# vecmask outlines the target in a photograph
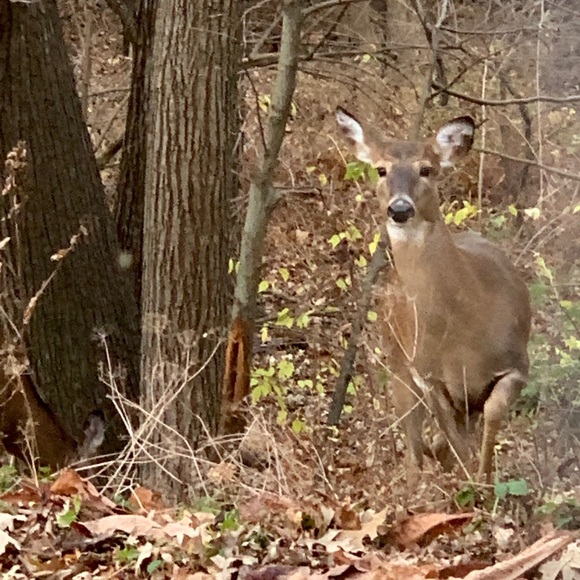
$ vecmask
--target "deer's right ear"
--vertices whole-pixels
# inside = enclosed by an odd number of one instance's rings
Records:
[[[360,122],[353,116],[345,110],[340,107],[338,107],[336,111],[336,119],[341,130],[350,144],[353,146],[357,158],[361,161],[372,164],[372,160],[369,148],[365,141],[364,132]]]

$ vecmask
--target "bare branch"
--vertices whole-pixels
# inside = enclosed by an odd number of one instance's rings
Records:
[[[557,97],[545,95],[540,95],[532,97],[528,97],[500,100],[488,100],[482,99],[447,89],[436,82],[433,82],[433,88],[462,100],[478,105],[493,106],[503,106],[527,104],[542,102],[561,104],[580,102],[580,95],[572,95],[565,97]]]
[[[497,151],[474,147],[474,150],[488,155],[492,155],[511,161],[539,168],[543,171],[574,181],[580,182],[580,174],[573,173],[560,169],[549,166],[533,161],[526,159],[516,157]]]

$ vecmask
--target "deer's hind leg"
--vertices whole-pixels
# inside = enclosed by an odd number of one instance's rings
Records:
[[[512,404],[517,398],[526,382],[525,376],[519,371],[513,370],[504,375],[497,381],[485,403],[483,412],[484,422],[484,431],[483,435],[480,462],[478,473],[478,479],[489,481],[491,476],[494,446],[495,446],[497,433],[503,421],[507,418],[509,410]]]

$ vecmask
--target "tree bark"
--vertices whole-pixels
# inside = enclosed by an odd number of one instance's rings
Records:
[[[156,11],[159,0],[140,0],[138,10],[138,41],[134,46],[134,54],[131,91],[128,109],[124,148],[121,161],[116,210],[116,219],[119,242],[130,273],[133,279],[136,302],[140,310],[141,300],[143,228],[144,214],[145,176],[147,161],[147,150],[146,143],[149,130],[150,83],[151,77],[149,68],[151,61]]]
[[[228,271],[231,203],[237,191],[233,165],[237,134],[238,4],[237,0],[166,0],[157,7],[150,71],[152,76],[149,113],[144,213],[142,306],[143,311],[142,360],[143,406],[158,419],[151,430],[149,442],[157,446],[157,460],[146,467],[144,473],[149,485],[183,498],[188,492],[185,486],[192,473],[191,450],[206,431],[215,432],[219,415],[220,387],[225,351],[225,334],[231,297]]]
[[[55,271],[56,265],[50,256],[70,246],[70,239],[82,229],[86,232],[58,266],[57,271],[42,293],[33,313],[26,335],[29,356],[36,380],[36,388],[42,399],[58,417],[67,433],[80,443],[84,438],[84,421],[91,412],[103,412],[107,429],[103,452],[117,451],[123,444],[117,413],[108,397],[109,389],[99,378],[98,369],[104,358],[103,345],[97,335],[106,334],[114,371],[119,372],[118,364],[123,368],[123,379],[117,378],[118,386],[134,399],[137,395],[138,323],[132,291],[118,261],[119,254],[112,217],[107,210],[102,186],[75,86],[54,0],[40,0],[33,3],[0,2],[0,154],[4,157],[20,139],[25,141],[30,169],[30,185],[20,221],[18,258],[24,292],[21,297],[20,312]],[[19,327],[22,321],[12,321]]]

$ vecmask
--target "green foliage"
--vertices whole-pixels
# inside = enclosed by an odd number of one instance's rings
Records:
[[[446,213],[444,218],[446,224],[463,225],[470,220],[474,218],[478,215],[479,211],[476,205],[472,204],[468,201],[464,199],[462,207],[456,210],[453,209],[456,203],[454,202]]]
[[[462,508],[473,508],[479,498],[479,494],[475,487],[471,484],[467,484],[460,489],[455,496],[455,500],[458,506]]]
[[[18,480],[18,474],[17,470],[15,466],[10,464],[0,465],[0,491],[5,492],[9,490]]]
[[[140,554],[138,547],[134,546],[125,546],[124,548],[120,549],[116,552],[116,560],[122,563],[129,563],[137,560]]]
[[[309,427],[300,417],[290,416],[288,410],[287,399],[291,390],[302,389],[308,390],[325,397],[328,383],[333,382],[338,373],[336,361],[332,361],[328,364],[321,364],[318,372],[314,378],[302,378],[298,376],[298,372],[294,363],[290,358],[286,357],[278,360],[271,359],[271,364],[266,368],[254,368],[250,382],[252,403],[256,404],[265,399],[269,398],[275,401],[277,409],[276,419],[278,424],[285,424],[289,422],[292,429],[297,435]],[[361,375],[356,375],[349,386],[349,392],[354,395],[364,380]]]
[[[561,495],[556,495],[548,500],[536,509],[536,514],[548,519],[558,528],[562,529],[575,530],[580,528],[580,505],[574,497],[565,497]]]
[[[571,386],[577,385],[580,380],[580,337],[578,333],[580,326],[580,301],[568,298],[564,299],[560,296],[560,285],[553,270],[542,255],[536,254],[534,258],[534,264],[538,279],[530,287],[533,309],[542,313],[543,318],[551,322],[544,335],[538,331],[532,335],[529,348],[533,371],[527,386],[522,391],[519,403],[520,407],[527,411],[536,406],[539,402],[563,404],[573,407],[580,407],[580,392]]]
[[[364,162],[358,160],[347,163],[344,178],[345,181],[358,181],[360,180],[367,181],[372,184],[376,184],[378,180],[378,174],[377,169]]]
[[[502,500],[509,496],[526,496],[529,492],[527,481],[523,479],[519,479],[517,480],[509,480],[505,482],[496,481],[494,488],[494,492],[497,500]]]
[[[233,510],[226,511],[223,516],[223,520],[220,526],[222,532],[230,531],[234,531],[238,529],[240,525],[239,516],[239,511],[236,509],[231,509]]]
[[[363,238],[362,234],[358,228],[354,224],[350,223],[345,230],[335,234],[328,240],[329,244],[334,248],[343,240],[350,242],[355,242]]]
[[[76,496],[71,500],[67,500],[61,513],[57,513],[57,523],[60,527],[67,528],[74,522],[76,522],[81,508],[82,503],[80,497]]]

